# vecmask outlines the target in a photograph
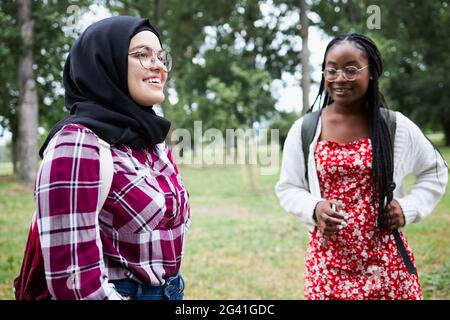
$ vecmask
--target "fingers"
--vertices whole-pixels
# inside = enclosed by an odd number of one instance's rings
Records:
[[[402,208],[400,207],[399,203],[395,200],[394,200],[386,206],[386,214],[388,219],[388,223],[387,228],[390,230],[395,230],[404,226],[405,224],[405,219]]]
[[[341,220],[346,218],[346,214],[344,212],[344,206],[342,203],[335,200],[331,200],[330,203],[330,205],[325,212],[330,216]]]
[[[323,244],[325,245],[328,238],[332,236],[335,232],[347,226],[346,220],[348,217],[344,210],[345,206],[342,202],[334,200],[324,200],[319,202],[316,206],[315,211],[315,216],[317,223],[319,229],[322,234],[323,240],[324,240]]]
[[[404,218],[400,216],[396,215],[395,216],[390,218],[389,221],[388,229],[391,230],[395,230],[400,228],[404,226],[405,222],[404,223]]]
[[[318,209],[318,212],[315,213],[318,218],[318,222],[319,228],[324,235],[324,236],[328,237],[337,231],[341,229],[347,225],[346,219],[347,217],[343,210],[344,205],[334,200],[324,202]]]
[[[341,221],[347,219],[347,215],[345,214],[343,210],[338,211],[336,210],[331,209],[324,212],[328,215],[328,216]]]

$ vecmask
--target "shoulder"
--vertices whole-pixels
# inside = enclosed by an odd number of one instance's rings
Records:
[[[403,112],[398,111],[390,110],[395,113],[396,117],[397,124],[403,126],[409,126],[412,124],[414,124],[407,116],[402,113]]]
[[[398,111],[395,111],[396,117],[397,129],[397,133],[400,134],[405,133],[411,136],[412,137],[418,135],[423,135],[423,134],[420,128],[410,119],[402,113]]]
[[[301,140],[302,140],[301,130],[304,117],[301,117],[294,121],[294,122],[291,126],[287,134],[285,141],[284,140],[283,152],[287,154],[290,153],[295,153],[293,154],[301,153],[302,144]]]
[[[288,135],[288,139],[290,137],[301,142],[302,138],[302,133],[305,133],[307,135],[307,139],[313,140],[314,137],[317,130],[317,126],[320,121],[320,117],[321,113],[318,111],[308,113],[302,116],[295,121],[292,125],[289,131]]]
[[[155,149],[156,148],[161,151],[166,153],[171,151],[169,147],[165,141],[162,141],[164,142],[155,145]]]
[[[81,124],[74,123],[70,123],[65,125],[55,134],[55,138],[57,136],[61,137],[62,136],[75,136],[82,135],[93,136],[97,138],[96,134],[93,131]]]
[[[397,125],[395,139],[395,144],[394,148],[398,149],[402,155],[406,154],[416,154],[420,153],[422,157],[424,150],[429,150],[433,147],[430,141],[426,137],[422,131],[419,126],[406,116],[400,112],[396,111],[396,119]],[[407,161],[406,158],[402,158],[402,161]],[[415,159],[415,157],[409,157],[408,159]]]
[[[296,134],[296,135],[301,133],[302,124],[303,124],[305,117],[306,116],[301,116],[301,117],[294,121],[294,122],[291,126],[290,131],[289,129],[290,134],[291,132]]]
[[[44,153],[44,158],[49,156],[53,158],[62,156],[67,157],[79,157],[98,158],[99,142],[97,135],[90,129],[80,124],[75,124],[71,123],[65,125],[54,135]]]
[[[287,134],[286,141],[285,139],[285,144],[291,143],[294,141],[296,141],[300,140],[301,134],[301,130],[302,124],[304,117],[302,117],[298,119],[294,121],[294,122],[291,126]]]
[[[55,188],[61,190],[65,188],[73,189],[86,189],[88,185],[91,192],[91,187],[98,187],[100,176],[100,153],[99,144],[96,136],[90,129],[78,124],[67,124],[60,129],[51,139],[43,155],[43,158],[37,175],[36,184],[36,192],[42,192],[42,186],[48,188],[47,184],[54,184]],[[85,201],[89,202],[90,197],[86,197]]]
[[[154,149],[157,150],[160,159],[165,159],[167,158],[170,163],[174,165],[175,165],[175,163],[172,152],[170,148],[165,141],[156,145],[155,145]]]

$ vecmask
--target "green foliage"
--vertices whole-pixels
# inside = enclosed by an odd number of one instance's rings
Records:
[[[89,10],[89,6],[95,1],[91,0],[82,0],[82,1],[48,1],[48,3],[41,1],[37,1],[33,2],[33,17],[35,25],[34,50],[34,58],[36,66],[35,75],[38,85],[38,92],[40,111],[40,126],[49,129],[67,113],[64,107],[64,100],[62,84],[62,74],[65,60],[72,44],[80,32],[77,27],[70,25],[74,18],[71,11],[67,10],[72,2],[80,9],[79,15]]]
[[[2,84],[0,87],[0,125],[4,128],[12,128],[12,130],[17,130],[17,120],[16,116],[18,101],[17,76],[17,67],[19,55],[17,48],[19,48],[20,40],[20,32],[16,22],[16,17],[15,13],[16,7],[14,2],[10,1],[5,1],[0,8],[0,20],[2,23],[2,28],[0,28],[0,41],[2,45],[0,48],[0,69],[2,70],[0,73],[0,83]]]
[[[74,19],[68,9],[72,3],[76,4],[80,10],[80,14],[88,10],[89,5],[94,2],[91,0],[84,0],[80,1],[32,1],[32,17],[34,24],[33,52],[34,58],[34,75],[36,80],[39,106],[39,117],[40,125],[46,128],[50,127],[68,112],[64,110],[64,101],[62,93],[62,72],[65,59],[71,44],[79,31],[69,26],[69,22]],[[0,88],[0,125],[5,129],[9,129],[15,135],[17,134],[18,98],[17,76],[18,62],[23,49],[21,41],[17,18],[17,1],[3,1],[0,10],[0,20],[3,26],[0,30],[0,40],[2,44],[0,51],[0,80],[2,84]]]
[[[282,30],[281,25],[289,10],[283,8],[278,15],[272,15],[269,22],[264,18],[259,6],[267,1],[256,1],[234,0],[205,1],[197,0],[185,2],[181,6],[178,0],[161,1],[161,19],[157,19],[154,6],[149,6],[147,1],[111,1],[107,3],[113,12],[149,17],[151,21],[159,21],[158,28],[161,32],[164,45],[169,48],[174,58],[174,69],[171,74],[171,80],[169,84],[177,93],[178,101],[172,105],[166,101],[163,107],[165,115],[170,118],[175,126],[192,130],[194,120],[202,120],[205,127],[212,127],[220,129],[252,126],[253,122],[270,119],[275,112],[274,106],[275,102],[271,95],[269,85],[274,79],[280,78],[282,71],[295,71],[298,65],[299,53],[294,50],[289,36],[297,31],[292,28]]]
[[[241,0],[193,1],[160,0],[160,13],[156,13],[156,1],[140,0],[133,1],[125,0],[84,0],[80,1],[33,1],[33,17],[35,24],[35,36],[33,47],[40,111],[40,125],[49,128],[65,114],[62,86],[62,69],[67,53],[79,30],[68,26],[71,17],[67,10],[70,4],[76,4],[84,12],[94,3],[104,4],[115,14],[125,14],[149,18],[160,30],[164,46],[169,49],[174,59],[174,67],[168,83],[170,96],[176,94],[177,99],[164,102],[163,109],[166,116],[171,119],[174,127],[192,129],[194,120],[203,120],[204,126],[221,129],[248,126],[256,121],[277,120],[269,85],[275,79],[279,79],[282,72],[299,72],[301,52],[293,44],[299,37],[301,28],[299,23],[285,24],[287,17],[294,17],[298,12],[298,1],[264,0],[253,1]],[[444,1],[381,0],[377,1],[316,1],[311,2],[310,10],[320,15],[320,21],[315,24],[331,35],[347,32],[359,32],[370,35],[380,48],[384,58],[385,72],[381,80],[381,86],[391,106],[400,110],[424,127],[431,128],[450,128],[450,109],[447,105],[450,93],[447,78],[450,62],[448,56],[450,41],[448,4]],[[0,92],[0,125],[17,133],[17,64],[21,49],[16,17],[16,1],[3,1],[0,10],[1,31],[0,66],[2,70]],[[374,4],[381,7],[381,30],[367,29],[368,6]],[[264,17],[259,6],[273,3],[268,15]],[[446,132],[448,144],[450,134]]]
[[[270,127],[270,129],[279,129],[280,147],[282,150],[286,139],[289,131],[295,121],[299,118],[299,114],[296,112],[278,112],[275,116],[273,121]]]
[[[335,1],[314,1],[313,10],[319,14],[321,18],[320,27],[330,35],[354,32],[362,33],[372,37],[379,47],[382,54],[385,67],[385,71],[381,80],[381,86],[391,106],[403,112],[423,127],[437,128],[442,127],[446,136],[446,143],[450,146],[450,109],[447,104],[450,99],[450,90],[448,80],[448,73],[450,69],[449,53],[450,49],[450,12],[447,1],[415,1],[409,0],[391,1],[387,0],[369,1]],[[371,14],[366,11],[370,5],[378,5],[381,13],[381,29],[369,30],[366,23]]]

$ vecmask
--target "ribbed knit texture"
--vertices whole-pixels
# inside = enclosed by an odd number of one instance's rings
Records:
[[[445,188],[448,181],[448,172],[443,160],[438,153],[416,125],[400,112],[396,112],[397,126],[394,144],[394,180],[397,186],[394,192],[394,198],[399,202],[405,216],[406,225],[423,219],[430,214],[445,192]],[[313,157],[316,144],[321,131],[321,120],[319,122],[315,136],[310,149],[308,165],[309,186],[306,181],[301,138],[301,124],[304,118],[300,118],[292,126],[285,141],[280,178],[275,187],[275,191],[280,201],[280,205],[287,211],[296,215],[307,224],[310,231],[314,229],[313,211],[317,203],[322,200],[319,183],[317,177],[317,171]],[[416,176],[416,181],[407,195],[404,191],[404,181],[407,175]]]

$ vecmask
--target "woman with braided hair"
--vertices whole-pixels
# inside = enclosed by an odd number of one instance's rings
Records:
[[[285,143],[280,179],[275,188],[282,207],[287,211],[297,215],[306,222],[310,232],[306,261],[305,284],[305,299],[423,299],[413,254],[401,229],[406,225],[420,221],[432,211],[444,193],[448,178],[445,161],[417,126],[401,113],[387,110],[386,103],[378,88],[383,69],[381,56],[374,42],[368,37],[358,34],[336,36],[327,46],[322,66],[323,74],[318,95],[311,110],[319,98],[324,101],[317,112],[317,120],[310,144],[305,149],[310,151],[306,160],[302,125],[308,120],[308,115],[297,120],[291,128]],[[416,181],[408,195],[403,190],[404,179],[408,175],[416,176]]]

